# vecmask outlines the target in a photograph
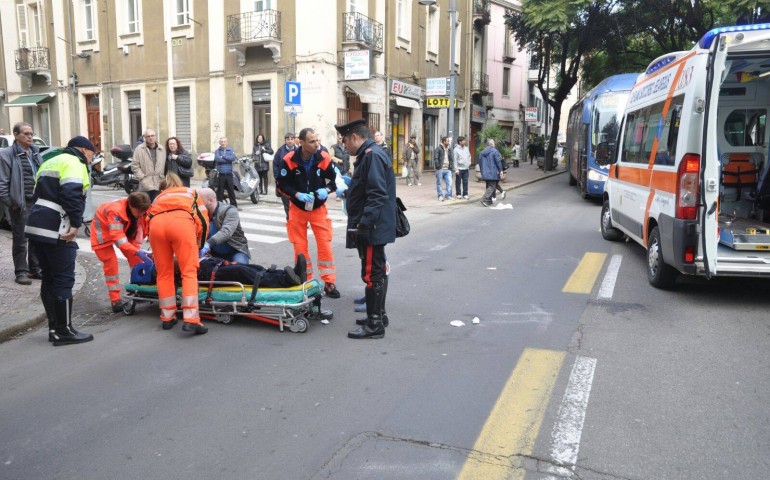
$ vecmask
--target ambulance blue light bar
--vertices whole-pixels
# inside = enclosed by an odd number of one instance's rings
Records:
[[[649,75],[669,64],[676,60],[676,55],[672,55],[663,58],[660,60],[649,66],[645,73]]]
[[[700,48],[709,49],[713,41],[717,36],[723,33],[762,30],[770,30],[770,23],[762,23],[764,24],[747,25],[733,26],[716,28],[711,30],[704,35],[699,42]]]

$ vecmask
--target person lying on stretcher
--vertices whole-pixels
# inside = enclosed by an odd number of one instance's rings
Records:
[[[245,285],[254,285],[256,277],[260,274],[259,287],[264,288],[287,288],[303,284],[306,280],[306,261],[304,255],[300,254],[294,267],[288,266],[278,270],[274,264],[269,268],[254,264],[245,264],[230,262],[218,257],[206,256],[200,259],[198,274],[198,281],[223,281],[238,282]]]

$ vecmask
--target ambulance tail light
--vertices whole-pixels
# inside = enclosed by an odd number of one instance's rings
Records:
[[[700,156],[696,154],[686,154],[680,163],[677,177],[676,216],[677,219],[690,220],[695,219],[697,215],[697,205],[699,194],[700,166]]]

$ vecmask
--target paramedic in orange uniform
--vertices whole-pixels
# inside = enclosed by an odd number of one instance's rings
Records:
[[[141,262],[151,262],[147,251],[140,249],[145,237],[146,229],[145,213],[151,205],[150,197],[145,192],[133,192],[126,198],[102,204],[97,208],[92,223],[90,236],[92,249],[103,265],[105,280],[108,290],[113,312],[120,312],[123,306],[120,293],[118,261],[113,245],[117,246],[131,267]]]
[[[161,186],[161,191],[147,213],[149,237],[157,272],[157,285],[162,326],[164,330],[170,329],[177,323],[176,314],[176,289],[174,281],[174,257],[176,256],[182,279],[182,291],[183,331],[204,334],[209,330],[200,322],[198,303],[198,292],[197,271],[199,266],[198,253],[206,239],[208,227],[208,213],[202,200],[194,189],[182,186],[182,180],[175,174],[169,173]]]
[[[307,224],[310,224],[317,244],[319,274],[325,284],[325,294],[331,298],[339,298],[340,294],[336,287],[336,271],[332,246],[332,226],[325,203],[329,193],[336,190],[334,166],[330,154],[320,148],[318,136],[313,128],[305,128],[300,131],[299,137],[300,148],[285,155],[276,180],[278,192],[281,196],[290,200],[289,217],[287,223],[288,238],[292,242],[296,259],[301,252],[307,260],[307,279],[312,279],[312,264],[308,250]]]

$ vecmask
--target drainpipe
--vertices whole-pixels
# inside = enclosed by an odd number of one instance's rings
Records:
[[[67,1],[68,11],[68,22],[69,36],[70,58],[71,74],[67,81],[72,80],[72,97],[75,125],[71,125],[71,126],[75,132],[79,131],[79,125],[78,125],[80,117],[79,112],[79,104],[77,96],[77,87],[75,82],[76,76],[74,60],[75,55],[74,52],[74,47],[75,39],[73,35],[73,18],[72,1]]]

